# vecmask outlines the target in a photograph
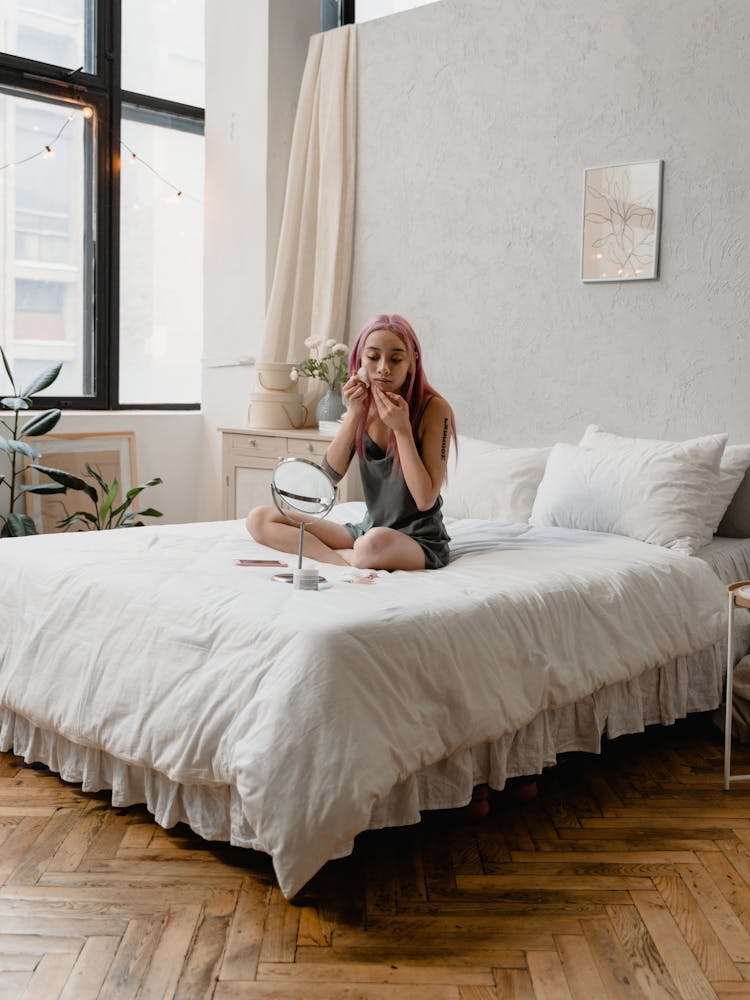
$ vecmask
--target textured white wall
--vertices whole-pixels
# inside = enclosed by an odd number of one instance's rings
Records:
[[[582,3],[578,0],[446,0],[359,27],[358,187],[351,319],[353,332],[378,311],[399,311],[411,319],[424,344],[427,374],[454,405],[460,431],[513,445],[576,441],[589,421],[622,433],[679,438],[727,429],[733,442],[750,441],[750,360],[745,343],[750,317],[748,134],[750,127],[750,4],[745,0],[603,0]],[[579,280],[583,171],[586,166],[652,159],[665,160],[660,280],[585,285]]]

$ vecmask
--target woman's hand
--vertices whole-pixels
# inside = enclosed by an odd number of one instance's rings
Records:
[[[364,411],[367,409],[369,392],[367,388],[357,376],[353,374],[342,388],[342,394],[347,407],[347,413],[358,420]]]
[[[411,434],[411,428],[408,404],[402,396],[396,393],[386,392],[374,383],[372,387],[373,398],[381,421],[396,434],[401,433]]]

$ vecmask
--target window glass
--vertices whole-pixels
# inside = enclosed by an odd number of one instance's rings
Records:
[[[356,22],[362,22],[378,18],[435,2],[437,0],[356,0],[355,7]]]
[[[143,121],[144,113],[126,109],[122,127],[121,207],[120,290],[120,402],[125,404],[150,403],[195,403],[201,399],[202,302],[204,135],[166,127],[177,122],[165,114]]]
[[[94,0],[1,0],[0,5],[0,51],[72,69],[82,67],[88,72],[94,72],[94,53],[93,49],[94,27]]]
[[[0,173],[0,258],[4,263],[0,271],[0,342],[22,383],[25,369],[39,372],[44,365],[63,361],[63,372],[48,392],[54,394],[87,395],[93,391],[90,367],[92,328],[92,296],[91,275],[83,249],[93,241],[93,191],[85,188],[93,173],[85,167],[93,155],[93,120],[85,120],[78,107],[23,98],[0,90],[0,166],[8,165]]]
[[[205,101],[204,66],[204,0],[127,0],[122,6],[122,89],[203,108]]]

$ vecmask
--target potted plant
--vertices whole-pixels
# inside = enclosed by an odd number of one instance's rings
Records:
[[[16,512],[16,505],[23,501],[25,493],[46,494],[65,493],[69,487],[80,489],[86,485],[83,481],[60,470],[38,468],[53,481],[34,485],[22,485],[20,481],[23,475],[25,458],[37,461],[42,455],[41,451],[27,440],[47,433],[56,425],[61,415],[60,409],[50,409],[33,415],[25,422],[21,423],[21,413],[30,409],[34,395],[51,385],[59,375],[61,363],[49,367],[18,392],[5,352],[0,346],[0,354],[13,394],[0,399],[0,406],[10,412],[4,417],[0,417],[0,424],[9,437],[0,432],[0,449],[6,453],[10,466],[9,476],[0,472],[0,484],[10,490],[8,514],[0,514],[0,537],[33,535],[37,533],[36,523],[27,514]]]
[[[84,491],[93,502],[94,510],[84,509],[68,514],[66,509],[66,517],[57,523],[57,527],[66,529],[79,524],[78,530],[105,530],[144,526],[139,517],[162,517],[162,512],[150,507],[142,511],[136,511],[129,509],[137,496],[148,487],[161,484],[163,479],[155,477],[143,484],[136,486],[127,491],[122,502],[116,504],[119,487],[119,481],[115,477],[110,485],[104,480],[99,471],[86,464],[86,471],[95,481],[96,487],[80,479],[81,486],[72,487]],[[33,467],[55,479],[59,474],[59,470],[49,469],[36,465]]]

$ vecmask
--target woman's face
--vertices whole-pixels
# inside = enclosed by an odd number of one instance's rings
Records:
[[[370,333],[365,341],[361,361],[367,372],[369,382],[388,392],[400,393],[410,371],[411,365],[410,353],[401,337],[393,331],[380,329]]]

